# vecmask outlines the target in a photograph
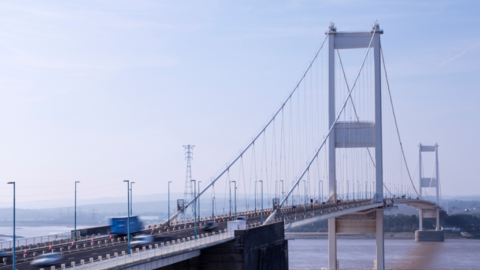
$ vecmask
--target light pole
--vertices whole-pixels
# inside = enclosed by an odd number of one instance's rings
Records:
[[[284,182],[283,180],[279,180],[282,182],[282,201],[284,197]],[[282,219],[284,222],[284,206],[282,203]]]
[[[255,203],[254,207],[255,215],[257,212],[256,208],[257,206],[256,200],[257,196],[257,192],[256,187],[257,189],[257,181],[258,183],[257,179],[255,182],[254,189],[255,196],[254,197],[254,205]]]
[[[131,182],[130,185],[130,199],[131,197],[130,202],[130,215],[133,216],[133,184],[136,182]]]
[[[367,181],[365,181],[365,198],[366,200],[368,196],[367,191],[368,193],[368,188]]]
[[[321,200],[320,200],[323,205],[323,180],[320,181],[321,187]]]
[[[212,219],[214,219],[214,209],[215,197],[212,197]]]
[[[15,244],[16,240],[15,227],[16,216],[15,215],[15,183],[14,181],[12,182],[8,182],[8,184],[13,184],[13,248],[12,257],[13,255],[12,262],[12,270],[16,270],[16,260],[15,251],[16,249]]]
[[[127,206],[127,229],[128,247],[127,253],[130,254],[131,254],[130,240],[130,187],[129,180],[122,181],[127,183],[127,199],[128,197]]]
[[[229,181],[234,183],[234,220],[238,219],[237,218],[236,211],[236,181]]]
[[[295,204],[294,203],[295,200],[294,199],[294,189],[291,194],[292,194],[292,208]],[[295,181],[292,181],[292,187],[293,185],[295,190],[295,185],[294,187],[295,183]]]
[[[197,205],[196,207],[197,202],[196,193],[196,180],[191,180],[192,183],[193,181],[194,198],[195,198],[194,205],[194,217],[195,221],[194,219],[195,234],[194,235],[196,240],[197,238],[197,216],[196,209]]]
[[[278,191],[277,193],[278,189],[278,181],[275,181],[275,198],[279,198],[277,197]]]
[[[306,186],[306,180],[303,180],[304,184],[304,215],[306,218],[306,197],[307,195],[305,194],[307,193],[306,189],[307,191]]]
[[[232,213],[231,198],[231,182],[229,182],[229,216],[230,218]]]
[[[261,222],[263,225],[263,180],[259,180],[260,183],[261,181]]]
[[[168,211],[167,222],[167,226],[170,226],[170,183],[172,183],[172,181],[169,181],[168,184]]]
[[[198,202],[198,219],[200,219],[201,215],[201,210],[200,206],[201,200],[200,202],[200,197],[199,195]],[[200,183],[203,181],[198,181],[198,194],[200,194]]]
[[[76,210],[77,198],[77,183],[80,183],[80,181],[75,181],[75,196],[74,217],[74,241],[76,241],[77,240],[76,235],[77,237],[77,232],[76,228],[77,220]]]
[[[357,187],[358,199],[361,199],[361,189],[360,191],[361,187],[359,184],[359,181],[357,181]]]
[[[346,180],[347,188],[347,193],[346,191],[347,195],[347,204],[349,207],[349,180]]]

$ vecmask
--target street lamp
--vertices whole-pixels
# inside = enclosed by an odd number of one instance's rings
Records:
[[[229,182],[229,218],[230,218],[232,213],[231,198],[231,182]]]
[[[172,181],[169,181],[168,184],[168,211],[167,222],[167,226],[170,226],[170,183],[172,183]]]
[[[198,181],[198,192],[199,196],[198,201],[198,219],[200,219],[201,215],[201,211],[200,202],[201,204],[200,195],[200,183],[203,181]]]
[[[236,211],[236,181],[231,181],[229,182],[234,182],[234,220],[238,219],[237,218]]]
[[[77,220],[76,210],[77,198],[77,183],[80,183],[80,181],[75,181],[75,201],[74,218],[74,239],[76,242],[77,238],[77,232],[76,228]]]
[[[304,216],[306,216],[306,202],[307,204],[306,199],[307,194],[306,196],[307,191],[305,190],[307,190],[306,187],[306,180],[303,180],[304,184]]]
[[[15,229],[15,222],[16,218],[15,213],[15,182],[9,182],[6,184],[13,184],[13,248],[12,257],[13,255],[12,264],[12,270],[16,270],[16,260],[15,251],[16,249],[15,244],[16,240]]]
[[[284,182],[283,180],[279,180],[282,182],[282,201],[284,197]],[[284,222],[284,206],[282,203],[282,219]]]
[[[196,207],[197,202],[196,193],[196,180],[191,180],[192,183],[193,181],[194,198],[194,220],[195,233],[194,235],[196,240],[197,238],[197,218]]]
[[[214,219],[214,209],[215,197],[212,197],[212,219]]]
[[[130,199],[131,197],[130,202],[130,215],[133,216],[133,184],[136,182],[131,182],[130,185]]]
[[[257,181],[261,182],[261,222],[263,225],[263,180],[259,180]]]
[[[130,240],[130,187],[129,180],[122,181],[127,183],[127,229],[128,247],[127,253],[130,254],[131,254]]]
[[[256,187],[257,189],[257,181],[258,183],[257,179],[255,182],[254,189],[255,196],[254,197],[254,203],[255,205],[254,204],[255,215],[257,212],[257,208],[256,210],[257,205],[256,200],[257,196],[257,192]]]

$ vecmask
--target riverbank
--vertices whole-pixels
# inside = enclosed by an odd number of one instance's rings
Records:
[[[300,232],[285,232],[285,237],[287,240],[302,239],[328,239],[328,233],[324,232],[304,232],[306,233]],[[415,239],[415,232],[385,232],[384,236],[386,240],[391,239]],[[375,239],[375,233],[366,233],[364,234],[337,234],[337,239]],[[459,234],[451,234],[445,233],[445,239],[468,239],[468,237],[465,237]]]

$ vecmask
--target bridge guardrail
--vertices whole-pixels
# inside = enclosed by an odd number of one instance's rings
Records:
[[[211,236],[200,238],[194,240],[186,241],[165,246],[160,246],[130,254],[121,255],[114,258],[109,258],[86,264],[67,268],[70,270],[84,270],[99,269],[97,270],[107,269],[129,264],[140,261],[150,259],[157,257],[159,258],[168,255],[170,255],[184,251],[192,251],[197,248],[208,245],[233,239],[235,239],[234,232],[225,232],[223,233],[218,233]]]
[[[52,243],[56,241],[70,240],[72,239],[71,234],[71,232],[66,232],[64,233],[55,234],[25,238],[17,238],[16,241],[16,248],[27,247],[31,246],[32,245],[36,245],[46,243]],[[0,242],[0,250],[8,250],[13,248],[13,240],[9,240],[11,241],[6,241]],[[78,236],[77,239],[79,238]]]

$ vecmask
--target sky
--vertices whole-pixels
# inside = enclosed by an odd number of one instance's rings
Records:
[[[408,163],[413,171],[418,160],[418,144],[439,144],[440,179],[444,195],[471,195],[479,193],[480,182],[475,171],[478,159],[480,115],[478,78],[480,67],[480,3],[475,1],[173,1],[20,1],[0,3],[0,180],[0,207],[11,206],[12,189],[6,182],[17,182],[17,201],[24,202],[73,198],[74,181],[82,181],[78,186],[80,200],[121,196],[126,193],[125,178],[135,182],[134,187],[137,196],[167,192],[167,182],[172,181],[171,192],[183,193],[185,185],[185,162],[183,145],[194,144],[193,178],[207,181],[254,136],[291,91],[322,41],[330,22],[334,22],[338,31],[368,31],[377,19],[383,31],[382,45],[399,125]]]

